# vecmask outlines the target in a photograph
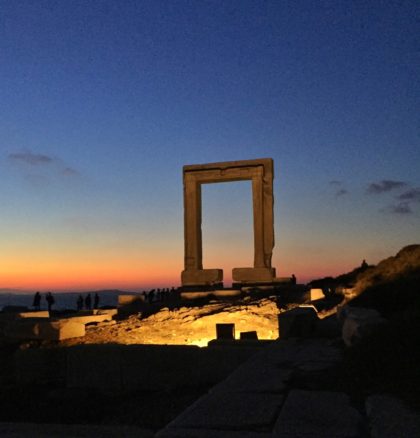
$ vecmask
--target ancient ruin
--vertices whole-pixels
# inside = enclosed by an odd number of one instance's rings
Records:
[[[253,214],[254,242],[254,266],[234,268],[232,272],[233,281],[239,284],[249,284],[272,283],[277,280],[275,270],[271,265],[272,253],[274,245],[273,188],[273,161],[270,157],[261,159],[193,165],[187,165],[183,167],[184,198],[184,225],[185,251],[184,270],[181,275],[182,287],[205,287],[222,286],[223,276],[223,270],[218,268],[204,269],[202,261],[202,233],[201,226],[202,220],[201,185],[205,184],[248,180],[252,180]]]

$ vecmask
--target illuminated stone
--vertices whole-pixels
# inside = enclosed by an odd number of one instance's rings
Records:
[[[101,315],[99,314],[97,315],[79,315],[66,318],[67,321],[81,323],[83,324],[98,323],[106,321],[111,321],[112,319],[112,315],[105,314]]]
[[[113,316],[117,315],[118,311],[116,308],[113,308],[109,309],[94,309],[93,312],[94,315],[108,315],[112,317]]]
[[[242,292],[240,289],[227,289],[223,290],[214,290],[204,292],[200,291],[181,292],[180,297],[184,300],[193,300],[211,297],[217,298],[236,297],[241,296]]]
[[[254,266],[249,268],[233,268],[233,280],[243,283],[268,283],[276,281],[275,271],[271,266],[271,261],[274,244],[273,203],[273,160],[269,158],[261,159],[193,165],[186,165],[183,169],[184,195],[184,227],[185,249],[184,270],[181,275],[182,286],[198,286],[213,285],[223,281],[223,271],[219,269],[203,269],[202,258],[202,235],[201,224],[202,220],[201,189],[202,184],[248,180],[252,181],[253,214],[254,232]]]
[[[129,295],[130,294],[126,294],[122,295],[118,295],[118,306],[122,306],[135,303],[136,302],[141,302],[141,303],[145,301],[145,299],[143,295],[138,295],[133,294]]]
[[[143,311],[145,307],[145,298],[143,295],[135,294],[125,294],[118,296],[118,313],[125,314],[132,314]]]
[[[311,288],[310,291],[310,301],[313,301],[325,298],[325,296],[321,288]]]
[[[12,312],[8,312],[0,313],[0,321],[13,320],[17,319],[30,318],[49,318],[49,315],[50,316],[48,311],[29,311],[25,312],[18,312],[16,313]]]
[[[223,279],[223,270],[219,269],[190,269],[182,272],[181,277],[182,283],[184,286],[199,285],[211,285],[221,283]]]
[[[276,274],[274,268],[234,268],[232,271],[233,280],[239,282],[244,283],[273,282]]]

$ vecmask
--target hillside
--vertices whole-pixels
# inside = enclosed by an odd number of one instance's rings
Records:
[[[420,309],[420,245],[409,245],[400,250],[396,255],[383,260],[376,266],[370,267],[358,275],[353,290],[357,297],[351,301],[351,305],[357,306],[377,308],[384,316],[388,316],[399,311]]]

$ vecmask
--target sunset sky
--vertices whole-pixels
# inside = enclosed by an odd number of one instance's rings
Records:
[[[270,157],[274,159],[275,228],[276,242],[272,263],[279,276],[297,275],[298,282],[349,271],[366,259],[371,264],[396,253],[402,246],[420,242],[420,60],[418,52],[420,7],[419,1],[156,1],[0,1],[0,289],[67,291],[106,288],[141,290],[152,287],[178,286],[183,265],[183,220],[182,165]],[[203,236],[204,268],[224,268],[226,284],[230,284],[231,268],[253,266],[251,183],[245,182],[206,185],[203,189]]]

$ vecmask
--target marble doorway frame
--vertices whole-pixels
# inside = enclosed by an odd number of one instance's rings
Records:
[[[274,245],[273,186],[273,161],[270,157],[260,159],[226,162],[192,165],[183,166],[184,208],[184,269],[181,275],[182,286],[213,286],[223,283],[223,270],[217,268],[203,269],[202,256],[202,232],[201,228],[202,218],[201,188],[202,184],[251,180],[252,184],[254,241],[254,267],[234,268],[232,272],[233,281],[240,283],[269,283],[275,281],[275,270],[271,265],[272,254]]]

